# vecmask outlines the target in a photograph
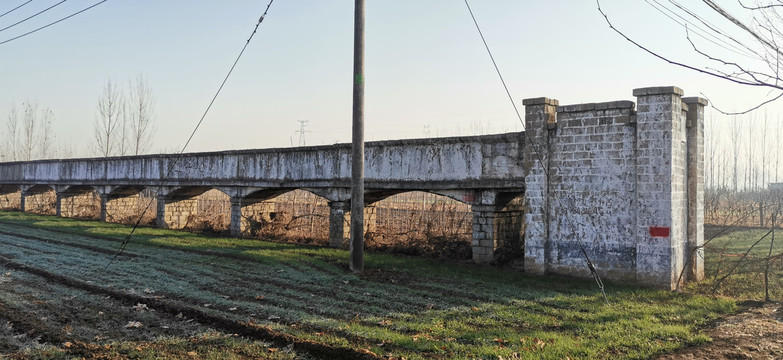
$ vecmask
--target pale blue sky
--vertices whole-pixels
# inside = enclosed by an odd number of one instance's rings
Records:
[[[30,99],[55,111],[58,140],[77,147],[77,155],[89,155],[88,144],[92,142],[96,105],[106,79],[124,83],[142,73],[155,93],[157,131],[152,152],[182,146],[266,5],[266,0],[185,1],[179,0],[111,0],[83,14],[27,37],[0,46],[0,119],[3,126],[11,103]],[[462,0],[367,0],[366,139],[373,140],[522,130],[493,68]],[[298,143],[298,120],[308,120],[307,145],[350,141],[353,0],[277,0],[216,104],[192,142],[189,151],[279,147]],[[562,104],[630,99],[632,88],[676,84],[693,97],[702,92],[725,108],[742,108],[767,95],[673,67],[640,51],[609,29],[592,0],[473,0],[471,4],[518,106],[524,98],[545,96],[559,99]],[[617,26],[662,53],[681,60],[706,63],[690,51],[682,30],[642,0],[603,0],[602,4]],[[1,41],[90,5],[97,0],[71,0],[45,15],[0,33]],[[0,29],[58,1],[36,0],[20,10],[0,19]],[[24,1],[0,0],[0,14]],[[702,2],[681,0],[683,4],[695,6]]]

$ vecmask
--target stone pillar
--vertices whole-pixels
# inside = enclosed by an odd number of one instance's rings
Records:
[[[377,230],[377,209],[375,204],[371,204],[369,205],[365,205],[364,210],[364,218],[363,222],[364,224],[364,233],[375,233]]]
[[[55,210],[55,215],[58,217],[63,217],[62,206],[63,199],[67,197],[67,195],[63,193],[59,192],[56,193]]]
[[[329,218],[329,243],[331,247],[342,247],[348,241],[349,229],[346,232],[346,222],[350,209],[350,201],[329,201],[329,207],[330,211]]]
[[[164,195],[157,195],[156,224],[158,228],[167,228],[166,217],[166,207],[167,197]]]
[[[476,263],[491,263],[495,258],[495,251],[498,246],[498,236],[500,235],[499,226],[502,219],[501,214],[497,211],[497,207],[492,205],[473,205],[471,208],[473,212],[473,236],[472,247],[473,261]]]
[[[688,187],[687,191],[688,197],[688,253],[686,254],[688,263],[688,280],[695,281],[700,281],[704,279],[704,253],[703,249],[704,237],[704,176],[704,109],[708,104],[707,100],[699,97],[689,97],[682,100],[688,105],[687,120],[687,171]]]
[[[633,90],[633,95],[637,97],[637,156],[636,175],[637,187],[636,276],[637,282],[674,290],[684,263],[684,256],[687,249],[687,241],[686,146],[686,132],[684,110],[682,98],[683,91],[676,87],[654,87]]]
[[[30,196],[31,195],[28,189],[22,188],[20,192],[20,211],[24,213],[25,212],[27,211],[27,203],[26,198]]]
[[[232,236],[241,237],[243,233],[242,222],[242,203],[243,197],[231,197],[230,200],[230,233]]]
[[[107,216],[107,207],[109,199],[109,195],[101,193],[100,196],[100,210],[99,221],[104,222],[106,222]]]
[[[546,273],[549,262],[550,245],[549,240],[548,178],[547,173],[549,165],[549,129],[556,125],[556,107],[560,104],[557,100],[545,98],[524,99],[525,111],[525,125],[526,138],[524,150],[525,182],[525,251],[524,266],[527,273],[542,274]]]

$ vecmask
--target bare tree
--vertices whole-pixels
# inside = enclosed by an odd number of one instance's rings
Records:
[[[761,150],[760,154],[761,170],[761,189],[766,189],[769,178],[768,180],[768,163],[771,150],[768,145],[768,137],[769,129],[770,125],[769,116],[765,109],[763,116],[763,120],[761,125],[760,144]]]
[[[651,48],[632,38],[613,24],[607,12],[602,9],[600,0],[596,0],[598,10],[612,30],[640,49],[655,57],[674,65],[734,83],[751,87],[770,89],[772,95],[751,108],[730,114],[746,113],[783,97],[783,53],[778,44],[783,43],[783,3],[779,0],[756,0],[752,5],[750,0],[738,0],[738,9],[730,9],[736,12],[743,12],[743,15],[734,15],[731,11],[712,0],[701,0],[701,6],[694,4],[683,5],[675,1],[656,1],[648,3],[655,11],[659,11],[683,27],[683,34],[695,53],[702,57],[704,63],[688,62],[668,56],[660,50]],[[721,20],[720,24],[707,19],[716,17]],[[741,19],[749,19],[747,23]]]
[[[778,115],[775,128],[775,139],[778,141],[774,141],[775,147],[772,151],[773,156],[774,160],[774,166],[775,172],[774,181],[779,183],[779,170],[780,158],[781,146],[781,136],[783,136],[783,124],[781,124],[781,119]]]
[[[121,104],[121,94],[119,89],[113,84],[111,80],[108,80],[99,99],[97,109],[98,112],[94,130],[95,140],[95,149],[98,155],[105,157],[113,155],[117,147],[116,140],[117,135],[116,132],[120,118],[122,105]]]
[[[718,164],[717,153],[718,136],[717,127],[713,119],[712,113],[710,113],[710,121],[706,123],[705,130],[706,130],[705,141],[706,164],[708,171],[708,179],[707,183],[710,189],[714,190],[716,189],[715,182],[715,168]]]
[[[28,101],[22,102],[20,106],[13,102],[7,118],[4,135],[0,144],[0,161],[26,161],[43,158],[51,158],[56,154],[55,134],[53,127],[55,116],[54,111],[47,107],[42,107],[35,103]]]
[[[118,125],[117,144],[117,153],[121,156],[128,155],[130,151],[130,146],[131,144],[129,124],[127,99],[123,99],[122,104],[120,108],[120,115],[119,117],[120,121]]]
[[[134,155],[138,155],[147,152],[151,142],[154,129],[154,107],[155,103],[151,89],[143,77],[140,74],[130,85],[127,110],[130,145],[131,150]]]
[[[53,157],[55,152],[55,142],[54,144],[55,136],[52,127],[54,120],[54,113],[50,108],[46,108],[41,111],[40,125],[41,129],[38,149],[39,153],[38,157],[42,159],[48,159]]]
[[[732,163],[732,183],[734,192],[738,191],[739,187],[739,156],[741,148],[741,127],[740,122],[735,114],[732,118],[731,124],[730,139],[732,147],[733,162]]]
[[[15,101],[11,106],[6,125],[6,135],[4,141],[4,161],[14,161],[19,160],[19,114]]]
[[[757,168],[755,162],[755,147],[754,134],[756,128],[755,124],[757,119],[755,114],[749,114],[747,119],[744,123],[744,129],[746,130],[747,134],[746,140],[744,144],[746,146],[745,155],[746,163],[745,161],[746,168],[745,185],[745,189],[753,190],[757,190],[758,186],[756,179],[757,175]]]
[[[29,101],[23,104],[24,110],[22,126],[22,142],[20,159],[25,161],[29,161],[33,159],[35,154],[35,150],[38,144],[37,132],[38,132],[38,104],[31,104]]]

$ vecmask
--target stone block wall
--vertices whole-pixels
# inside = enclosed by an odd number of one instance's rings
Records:
[[[124,196],[107,198],[105,201],[105,221],[114,222],[127,222],[127,219],[131,218],[137,215],[139,211],[139,202],[140,198],[139,194]]]
[[[14,192],[4,193],[0,194],[0,209],[20,209],[21,205],[21,191],[18,190]]]
[[[89,193],[69,194],[65,196],[61,196],[59,205],[60,209],[60,216],[64,217],[79,218],[99,218],[101,210],[100,206],[101,206],[100,198],[93,192],[87,192]]]
[[[24,196],[24,211],[44,215],[56,215],[56,195],[53,189],[50,191],[31,193]]]
[[[530,144],[526,144],[526,192],[525,269],[530,272],[590,276],[585,252],[602,277],[673,289],[677,287],[681,274],[688,273],[682,279],[698,279],[703,263],[685,261],[690,251],[703,242],[703,213],[703,188],[698,183],[703,181],[703,157],[702,132],[688,130],[686,119],[693,116],[692,124],[698,124],[706,102],[694,99],[690,107],[682,100],[683,91],[675,87],[634,89],[637,105],[630,101],[558,106],[556,101],[543,98],[526,100],[526,121]]]
[[[238,221],[241,227],[238,233],[245,235],[251,235],[251,232],[262,230],[258,229],[252,230],[255,223],[257,228],[261,224],[272,223],[275,212],[275,203],[273,200],[263,201],[241,206],[241,217]]]
[[[198,214],[198,197],[182,199],[174,199],[166,200],[165,202],[162,220],[166,228],[177,229],[182,229],[188,225],[189,216]],[[160,213],[157,218],[161,218]]]
[[[552,130],[549,147],[550,162],[549,191],[549,235],[558,241],[550,242],[549,255],[550,272],[562,273],[590,274],[581,250],[582,245],[590,249],[589,254],[602,254],[592,259],[595,265],[611,278],[632,277],[635,266],[635,247],[633,241],[635,229],[634,194],[636,190],[635,173],[635,134],[630,119],[634,106],[630,100],[612,103],[563,106],[557,108],[557,126]]]

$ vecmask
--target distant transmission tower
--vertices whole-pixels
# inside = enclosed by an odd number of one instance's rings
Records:
[[[307,120],[299,120],[300,125],[300,129],[295,132],[299,133],[299,146],[306,146],[306,142],[305,133],[310,132],[305,130],[306,126],[309,121]]]

